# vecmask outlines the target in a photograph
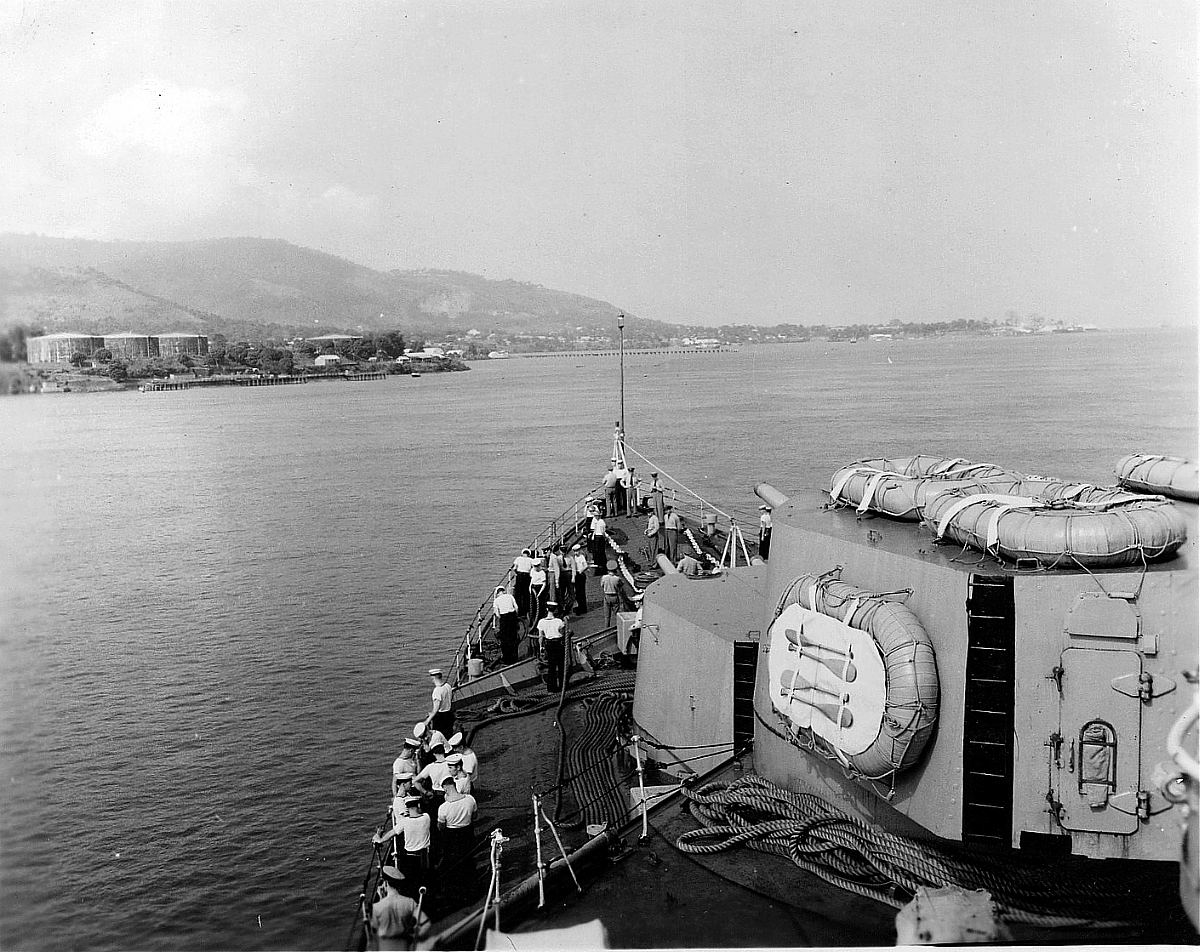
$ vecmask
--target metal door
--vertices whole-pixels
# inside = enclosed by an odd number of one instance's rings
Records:
[[[1142,657],[1135,651],[1068,648],[1061,653],[1062,687],[1059,734],[1061,738],[1059,751],[1052,754],[1058,774],[1059,821],[1064,830],[1130,835],[1138,830],[1138,817],[1121,804],[1135,802],[1140,785],[1140,756],[1141,702],[1135,689],[1130,697],[1127,685],[1139,683]]]

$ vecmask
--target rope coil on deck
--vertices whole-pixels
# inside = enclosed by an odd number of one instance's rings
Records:
[[[1172,901],[1172,890],[1131,873],[1088,867],[1086,884],[1067,874],[1067,864],[1036,865],[1006,856],[1003,867],[983,865],[977,854],[969,859],[946,847],[883,831],[838,810],[815,795],[787,791],[758,776],[750,774],[730,784],[713,783],[694,790],[684,789],[692,813],[705,827],[683,833],[675,845],[686,854],[711,854],[741,845],[782,856],[833,885],[900,909],[920,887],[957,886],[966,889],[988,889],[1001,916],[1011,921],[1050,927],[1132,925],[1145,921],[1146,909]]]

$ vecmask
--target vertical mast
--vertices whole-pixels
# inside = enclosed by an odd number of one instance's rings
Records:
[[[624,451],[625,445],[625,404],[624,381],[623,350],[625,317],[623,312],[618,312],[617,323],[619,331],[619,354],[620,376],[620,416],[619,420],[620,440],[620,455],[623,462],[625,455]]]

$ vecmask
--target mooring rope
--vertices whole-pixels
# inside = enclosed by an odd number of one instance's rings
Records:
[[[1145,921],[1146,910],[1171,901],[1174,889],[1129,872],[1090,867],[1084,877],[1070,875],[1066,863],[1035,865],[1018,857],[1004,858],[1004,867],[984,865],[976,854],[969,858],[946,847],[883,831],[839,810],[813,794],[789,792],[756,775],[748,775],[728,785],[713,783],[695,790],[684,789],[693,813],[706,826],[682,834],[676,844],[682,852],[697,854],[715,853],[741,845],[790,858],[793,863],[838,887],[898,908],[909,902],[919,886],[989,890],[1002,919],[1047,927],[1094,926],[1129,926]]]

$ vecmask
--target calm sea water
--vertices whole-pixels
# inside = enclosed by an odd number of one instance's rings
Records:
[[[617,406],[615,359],[499,360],[460,374],[287,388],[51,396],[0,400],[0,944],[9,949],[341,948],[398,743],[427,703],[426,666],[448,661],[476,605],[522,543],[598,479],[607,462]],[[753,509],[750,488],[764,478],[783,490],[825,484],[832,469],[856,458],[925,452],[999,462],[1023,470],[1107,483],[1115,460],[1126,452],[1197,453],[1197,378],[1195,333],[1164,331],[920,342],[791,345],[700,356],[633,355],[625,363],[630,444],[715,502]]]

